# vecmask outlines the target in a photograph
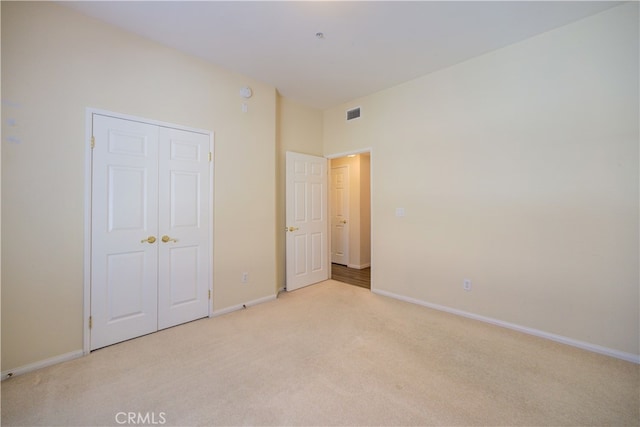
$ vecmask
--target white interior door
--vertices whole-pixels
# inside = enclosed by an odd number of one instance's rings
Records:
[[[349,265],[349,199],[350,195],[349,190],[349,165],[344,165],[331,168],[331,187],[330,191],[331,195],[331,244],[332,248],[331,253],[331,262],[344,265]]]
[[[208,315],[210,305],[208,300],[211,269],[210,205],[211,199],[210,144],[209,135],[102,115],[93,114],[93,134],[95,145],[92,151],[91,228],[91,295],[90,350],[98,348]]]
[[[209,288],[209,240],[211,219],[209,209],[210,180],[209,175],[209,135],[168,128],[161,128],[159,140],[159,189],[159,229],[158,328],[162,329],[207,316],[209,312],[208,292]]]
[[[158,252],[157,238],[158,222],[158,172],[157,153],[158,127],[104,116],[94,115],[93,132],[96,143],[93,152],[91,303],[92,332],[91,337],[91,350],[157,330],[157,298]]]
[[[286,287],[288,291],[329,279],[329,270],[327,240],[328,227],[327,212],[327,162],[325,158],[290,152],[286,152],[286,159],[286,277]]]

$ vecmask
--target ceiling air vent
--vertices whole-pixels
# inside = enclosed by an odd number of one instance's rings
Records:
[[[346,120],[348,121],[360,118],[361,116],[360,106],[346,111]]]

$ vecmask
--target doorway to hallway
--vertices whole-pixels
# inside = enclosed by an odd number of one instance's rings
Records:
[[[371,159],[371,153],[367,151],[351,154],[344,154],[339,157],[330,157],[329,210],[330,224],[331,278],[335,280],[369,289],[371,289]]]

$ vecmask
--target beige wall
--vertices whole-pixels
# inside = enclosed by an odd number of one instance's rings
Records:
[[[348,266],[354,268],[365,268],[370,266],[370,189],[369,164],[370,158],[368,153],[364,154],[359,154],[354,157],[342,157],[331,159],[330,167],[349,166],[349,172],[349,253]]]
[[[2,121],[15,120],[15,126],[2,126],[2,371],[82,349],[83,296],[85,109],[91,107],[215,131],[214,283],[214,309],[218,310],[276,294],[276,93],[273,87],[227,71],[78,14],[54,3],[2,2]],[[249,111],[242,114],[239,90],[244,84],[253,87],[254,95],[248,102]],[[249,272],[249,283],[241,284],[242,271]]]
[[[372,266],[372,285],[379,290],[511,323],[630,354],[639,355],[639,254],[638,3],[624,5],[578,22],[324,112],[324,153],[328,155],[372,147]],[[343,120],[346,108],[362,106],[362,118],[348,123]],[[465,292],[461,287],[464,278],[472,279],[473,291]],[[406,208],[406,217],[395,217],[396,207]]]
[[[277,114],[277,143],[278,147],[277,168],[278,173],[277,212],[277,282],[279,288],[285,288],[286,264],[286,235],[284,231],[286,215],[285,208],[285,183],[286,173],[285,162],[286,152],[290,151],[317,156],[322,156],[322,111],[304,106],[284,97],[278,95]]]

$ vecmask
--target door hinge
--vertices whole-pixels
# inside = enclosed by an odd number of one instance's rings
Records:
[[[92,149],[95,148],[95,138],[93,135],[91,138],[91,147]]]
[[[212,152],[209,152],[209,162],[213,161],[212,160]]]
[[[89,329],[92,329],[92,324],[93,324],[92,320],[92,316],[90,316],[89,319]]]
[[[209,290],[208,293],[208,299],[211,300],[211,290]]]

